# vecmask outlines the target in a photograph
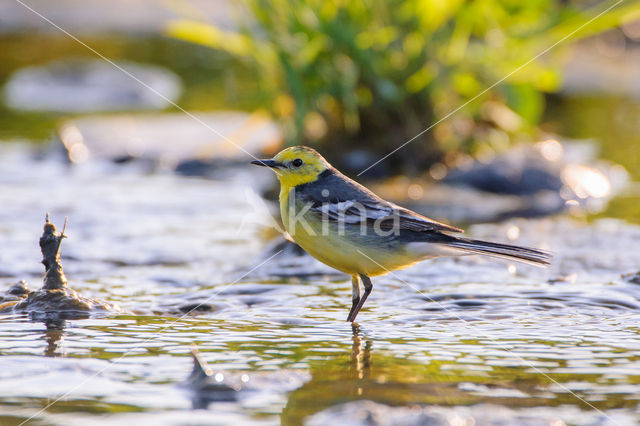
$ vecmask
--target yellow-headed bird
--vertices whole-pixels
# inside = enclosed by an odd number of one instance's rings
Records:
[[[372,289],[371,277],[385,274],[391,271],[407,267],[422,260],[436,257],[474,253],[506,258],[542,266],[550,264],[551,256],[544,251],[511,245],[475,240],[450,235],[446,232],[464,232],[460,229],[440,223],[384,200],[332,167],[317,151],[302,145],[284,149],[272,159],[252,161],[252,164],[269,167],[276,173],[281,185],[279,200],[284,227],[294,240],[311,255],[326,264],[352,276],[352,306],[346,321],[354,321]],[[360,279],[363,283],[365,293],[360,297]]]

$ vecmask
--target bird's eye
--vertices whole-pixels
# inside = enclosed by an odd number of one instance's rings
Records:
[[[300,167],[303,163],[303,161],[301,159],[297,158],[298,159],[294,159],[291,163],[293,167]]]

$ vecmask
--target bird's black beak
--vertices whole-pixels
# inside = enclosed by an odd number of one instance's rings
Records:
[[[282,167],[285,166],[281,163],[277,161],[270,159],[267,159],[263,160],[259,160],[251,161],[251,164],[257,165],[265,167],[276,168]]]

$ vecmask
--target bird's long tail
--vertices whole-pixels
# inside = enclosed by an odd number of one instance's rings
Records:
[[[552,258],[551,254],[545,251],[518,246],[457,237],[453,237],[452,240],[443,243],[446,245],[466,252],[486,255],[518,261],[538,266],[548,266]]]

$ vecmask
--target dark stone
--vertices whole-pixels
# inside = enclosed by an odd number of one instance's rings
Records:
[[[181,162],[176,166],[175,171],[177,173],[184,176],[206,176],[210,174],[215,167],[213,161],[209,160],[191,159],[193,160],[186,160]]]
[[[191,391],[192,395],[192,404],[194,409],[206,409],[211,402],[232,402],[237,400],[239,388],[225,383],[224,376],[222,381],[218,381],[212,371],[201,357],[197,349],[192,348],[193,368],[191,373],[181,385]]]
[[[626,281],[633,284],[640,284],[640,270],[639,272],[627,274],[622,275],[622,278]]]
[[[193,304],[184,305],[180,307],[179,308],[180,311],[184,313],[199,312],[209,312],[213,310],[212,306],[208,304],[202,303],[196,304],[198,303],[191,303]]]
[[[14,311],[33,312],[47,312],[51,313],[70,312],[78,312],[101,311],[106,312],[115,311],[119,311],[118,307],[99,300],[82,296],[72,289],[66,287],[55,289],[44,289],[31,292],[14,306]]]
[[[453,184],[460,184],[491,193],[517,195],[532,195],[544,190],[557,192],[562,188],[563,184],[559,176],[548,170],[543,165],[531,164],[520,165],[503,160],[497,160],[488,164],[475,163],[471,169],[467,170],[456,169],[449,172],[442,182]]]
[[[27,281],[21,280],[20,282],[15,284],[11,286],[7,292],[7,294],[13,295],[16,296],[23,296],[27,295],[30,291],[26,282]]]
[[[66,237],[64,234],[64,226],[62,232],[58,234],[54,225],[50,222],[47,214],[43,233],[39,241],[39,243],[43,257],[42,263],[45,267],[45,276],[43,289],[61,289],[67,286],[67,280],[63,270],[60,258],[60,249],[62,240]]]
[[[42,289],[30,292],[26,282],[22,281],[12,286],[4,297],[0,297],[0,311],[5,312],[11,311],[18,312],[25,312],[38,319],[86,318],[88,312],[117,312],[122,311],[119,307],[100,300],[81,296],[75,291],[67,286],[67,279],[62,268],[61,259],[61,243],[64,238],[64,226],[61,233],[57,233],[54,225],[50,222],[47,214],[43,233],[39,241],[40,248],[43,256],[42,263],[45,267],[45,277]]]

